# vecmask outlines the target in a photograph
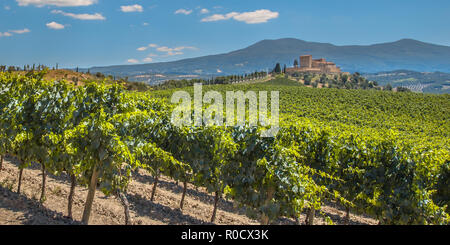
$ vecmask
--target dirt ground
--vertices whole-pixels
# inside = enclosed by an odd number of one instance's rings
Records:
[[[23,171],[22,189],[20,194],[16,193],[17,188],[18,170],[16,161],[11,158],[6,158],[0,176],[0,225],[73,225],[80,224],[88,188],[77,186],[73,207],[73,219],[67,218],[67,201],[70,189],[70,184],[68,176],[47,176],[46,200],[43,205],[39,201],[42,180],[40,166],[36,165]],[[161,178],[159,183],[154,202],[150,201],[153,179],[150,175],[143,170],[139,170],[129,187],[127,197],[130,204],[130,216],[134,225],[187,225],[210,224],[213,207],[214,197],[201,188],[196,189],[193,185],[188,185],[188,189],[183,210],[178,209],[183,189],[182,182],[178,184],[168,178]],[[125,224],[124,208],[116,197],[107,197],[97,190],[89,224],[98,225],[121,225]],[[258,221],[247,217],[244,210],[234,207],[233,201],[221,200],[219,206],[215,223],[219,225],[259,225]],[[322,207],[322,212],[333,220],[334,224],[343,224],[345,211],[335,203]],[[376,220],[370,218],[351,214],[351,225],[373,225],[377,224]],[[283,217],[272,224],[294,225],[296,221]],[[326,224],[324,218],[316,212],[316,224]],[[300,220],[303,224],[306,216],[302,215]]]

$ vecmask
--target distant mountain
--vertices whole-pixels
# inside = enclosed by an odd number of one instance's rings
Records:
[[[134,65],[124,65],[104,67],[92,67],[90,72],[100,72],[113,75],[133,77],[146,74],[163,74],[196,75],[200,76],[226,74],[236,74],[250,72],[257,70],[272,69],[277,62],[291,66],[300,55],[309,54],[316,58],[324,58],[335,63],[345,71],[352,72],[371,73],[389,70],[407,69],[421,72],[428,71],[450,72],[450,47],[426,43],[410,39],[403,39],[395,42],[370,45],[337,46],[332,44],[326,43],[309,42],[290,38],[274,40],[264,40],[243,49],[224,54],[213,55],[170,62]]]
[[[381,72],[370,74],[361,74],[366,78],[373,81],[377,81],[380,85],[384,86],[390,84],[394,87],[406,87],[410,89],[415,92],[434,93],[450,93],[450,74],[441,72],[420,72],[405,70],[396,70],[398,71]]]

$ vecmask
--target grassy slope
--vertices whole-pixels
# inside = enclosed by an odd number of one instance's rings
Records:
[[[74,84],[80,86],[86,83],[91,82],[100,82],[111,83],[115,81],[104,80],[104,78],[100,78],[92,74],[77,72],[70,70],[59,69],[57,70],[48,70],[47,74],[44,77],[45,80],[53,80],[57,81],[64,80],[69,83]],[[146,91],[151,89],[150,86],[143,83],[135,82],[127,82],[121,81],[128,90],[137,91]],[[29,72],[23,71],[18,71],[14,73],[24,75]]]

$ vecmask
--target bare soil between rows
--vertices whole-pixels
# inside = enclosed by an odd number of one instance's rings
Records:
[[[47,175],[46,194],[46,200],[42,205],[39,201],[42,182],[41,170],[39,164],[23,170],[22,189],[20,194],[16,193],[19,171],[16,161],[12,158],[5,158],[3,169],[0,173],[0,225],[81,225],[81,220],[88,188],[76,186],[73,207],[73,219],[67,218],[67,207],[70,184],[69,177],[65,175],[57,176]],[[183,210],[179,208],[183,188],[182,184],[165,177],[160,178],[154,201],[150,201],[153,184],[153,179],[150,174],[143,170],[138,170],[128,188],[127,196],[130,207],[131,223],[137,225],[214,225],[210,221],[213,210],[214,198],[213,194],[208,194],[204,188],[197,188],[189,183]],[[90,225],[125,225],[124,209],[119,199],[113,196],[107,197],[101,191],[97,190],[91,214]],[[246,217],[244,209],[236,207],[232,201],[226,200],[220,200],[217,213],[215,225],[258,225],[259,221]],[[345,210],[337,204],[332,203],[322,207],[322,212],[333,220],[334,224],[344,224]],[[377,224],[376,220],[364,216],[351,214],[350,225],[373,225]],[[282,218],[271,223],[275,225],[296,225],[294,219],[288,218]],[[316,212],[315,224],[320,225],[326,224],[324,217],[320,212]],[[300,221],[303,225],[306,217],[303,213]]]

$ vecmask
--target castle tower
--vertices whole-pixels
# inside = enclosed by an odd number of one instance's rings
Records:
[[[300,67],[303,68],[312,68],[312,55],[303,55],[305,56],[300,56]]]
[[[293,68],[288,68],[287,67],[286,72],[291,74],[294,73],[301,72],[305,72],[319,74],[338,74],[342,73],[341,68],[337,67],[335,63],[326,61],[326,59],[324,58],[316,59],[312,60],[312,55],[303,55],[301,56],[300,57],[300,67],[295,66],[295,64]]]

